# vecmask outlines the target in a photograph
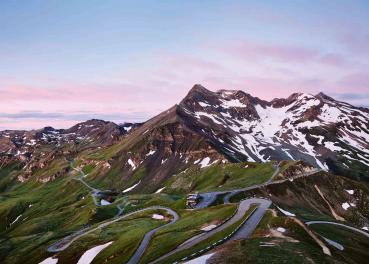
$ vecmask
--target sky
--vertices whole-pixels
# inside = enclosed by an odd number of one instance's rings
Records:
[[[358,106],[369,107],[369,1],[300,1],[249,1],[215,0],[159,1],[65,0],[61,1],[5,0],[0,3],[0,129],[33,129],[51,126],[58,128],[67,128],[78,122],[93,118],[108,120],[118,123],[129,122],[142,122],[179,102],[194,84],[200,84],[213,91],[220,89],[242,90],[252,95],[268,100],[278,97],[286,97],[295,92],[317,93],[322,92],[337,99]]]

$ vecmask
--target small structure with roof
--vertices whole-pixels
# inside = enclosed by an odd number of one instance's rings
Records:
[[[192,193],[187,195],[186,203],[186,207],[189,208],[194,208],[197,204],[199,201],[200,197],[198,193]]]

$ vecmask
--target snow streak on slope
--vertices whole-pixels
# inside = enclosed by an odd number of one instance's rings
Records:
[[[342,102],[337,101],[322,94],[315,95],[305,94],[294,94],[286,99],[276,99],[270,102],[263,101],[246,94],[241,91],[220,91],[216,93],[199,89],[198,94],[190,94],[190,100],[186,104],[186,97],[182,105],[185,113],[200,121],[201,131],[211,138],[228,153],[237,160],[245,159],[249,161],[266,161],[276,159],[302,159],[322,169],[328,169],[326,162],[328,157],[333,160],[344,159],[343,166],[349,167],[351,162],[359,162],[363,165],[369,166],[369,112]],[[209,129],[204,131],[204,124]],[[225,133],[223,138],[218,137]],[[199,97],[198,103],[194,102]]]
[[[100,252],[101,251],[107,247],[114,242],[111,242],[113,241],[106,243],[102,245],[96,246],[88,250],[82,255],[77,264],[90,264],[93,260]]]

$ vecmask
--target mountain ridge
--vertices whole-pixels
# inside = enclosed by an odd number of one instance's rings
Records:
[[[146,180],[153,180],[159,184],[180,169],[186,169],[190,163],[207,158],[210,163],[223,160],[229,162],[253,161],[262,162],[274,160],[302,160],[318,168],[360,179],[368,179],[369,154],[369,110],[337,101],[321,92],[316,95],[295,93],[286,98],[276,98],[270,101],[265,101],[240,90],[221,90],[213,92],[196,83],[180,102],[167,110],[141,124],[118,125],[112,122],[93,119],[76,125],[68,129],[59,130],[48,127],[40,130],[24,131],[0,131],[0,158],[2,163],[7,163],[11,160],[20,160],[27,167],[39,167],[28,163],[36,163],[48,156],[55,157],[44,153],[55,152],[68,157],[77,157],[86,151],[99,153],[103,149],[113,149],[106,159],[121,174],[120,181],[132,184],[139,167],[152,169],[144,175]],[[146,186],[148,192],[155,188]],[[27,174],[32,175],[32,169]],[[148,156],[148,153],[156,153]]]

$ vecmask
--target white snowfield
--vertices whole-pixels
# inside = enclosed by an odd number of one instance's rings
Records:
[[[102,245],[96,246],[86,251],[81,257],[78,261],[77,264],[90,264],[93,260],[100,252],[114,242],[111,241],[107,243]]]
[[[127,163],[128,161],[128,163],[132,168],[134,171],[136,168],[136,166],[132,160],[133,159],[128,159]]]
[[[284,215],[289,216],[294,216],[292,217],[296,216],[296,215],[292,213],[282,209],[281,208],[277,206],[277,207]]]
[[[152,219],[159,220],[163,220],[164,218],[164,216],[159,214],[153,214],[152,217]]]
[[[183,262],[183,264],[206,264],[206,261],[212,257],[215,253],[211,253],[211,254],[204,255],[196,258],[189,261]]]
[[[128,192],[132,190],[136,187],[141,183],[141,179],[139,182],[128,188],[122,191],[122,193],[124,193]]]
[[[100,202],[102,206],[106,205],[110,205],[111,203],[104,199],[101,199],[101,202]]]
[[[277,230],[277,231],[282,233],[286,232],[286,229],[282,227],[278,227]]]
[[[199,103],[203,110],[192,112],[185,107],[185,112],[199,119],[207,118],[212,120],[217,125],[222,126],[235,132],[233,137],[228,138],[232,141],[224,146],[231,153],[240,153],[247,157],[249,161],[266,161],[271,160],[270,152],[278,150],[285,153],[287,158],[296,160],[301,159],[298,153],[310,156],[317,166],[324,170],[329,170],[320,153],[325,151],[338,153],[352,161],[357,161],[369,167],[369,150],[367,146],[369,139],[369,114],[348,104],[321,97],[303,93],[297,94],[295,99],[286,105],[270,104],[265,106],[255,102],[253,106],[258,116],[243,119],[233,114],[240,108],[250,107],[239,100],[232,97],[234,92],[220,92],[219,105],[210,105],[204,101]],[[324,134],[309,133],[313,127],[322,127],[338,123],[340,122],[346,125],[337,127],[337,140],[334,142]],[[304,118],[307,112],[319,105],[320,111],[313,121]],[[349,166],[348,161],[342,165]],[[312,143],[312,138],[317,141]],[[219,140],[219,144],[225,144]],[[290,147],[286,148],[287,143]]]
[[[163,187],[159,189],[154,193],[161,193],[165,188],[166,187]]]
[[[50,257],[46,259],[39,263],[40,264],[55,264],[59,261],[58,260],[57,258]]]
[[[23,215],[21,214],[17,216],[15,220],[10,223],[10,227],[12,225],[19,220],[19,218]]]
[[[203,168],[209,166],[210,158],[208,157],[206,157],[200,161],[199,164],[201,168]]]
[[[216,227],[218,226],[214,224],[210,225],[209,225],[200,229],[203,231],[207,231],[206,232],[211,230],[215,228]]]
[[[344,190],[351,195],[353,195],[354,194],[354,190]]]
[[[346,202],[342,204],[342,208],[345,210],[347,210],[350,206],[350,204]]]
[[[245,107],[247,106],[243,103],[239,101],[241,100],[235,99],[231,99],[233,100],[222,100],[222,102],[221,106],[224,108],[241,107]]]
[[[150,150],[146,155],[146,156],[150,156],[154,154],[155,154],[156,151],[154,150]]]

